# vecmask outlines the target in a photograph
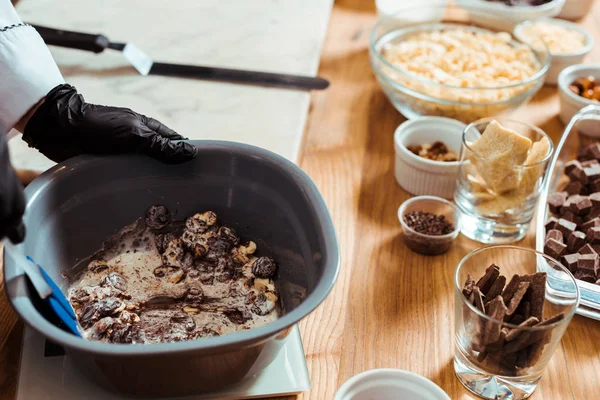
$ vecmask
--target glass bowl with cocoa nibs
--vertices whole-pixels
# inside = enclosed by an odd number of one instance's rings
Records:
[[[398,210],[398,216],[402,229],[404,242],[411,250],[424,255],[439,255],[448,251],[460,232],[460,213],[457,207],[451,202],[435,196],[418,196],[405,201]]]

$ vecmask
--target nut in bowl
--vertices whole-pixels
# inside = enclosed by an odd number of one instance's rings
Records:
[[[558,81],[560,104],[559,118],[566,126],[577,112],[586,107],[592,105],[600,105],[600,88],[596,89],[600,80],[600,65],[594,65],[578,64],[566,68],[559,74]],[[586,121],[591,128],[591,132],[596,131],[597,122],[593,122],[594,127],[591,127],[590,121]]]
[[[375,25],[371,34],[370,52],[371,66],[383,90],[394,106],[409,119],[424,115],[449,117],[467,123],[481,118],[495,116],[512,111],[529,100],[542,85],[550,59],[548,51],[537,51],[513,38],[509,33],[492,31],[471,26],[476,21],[477,13],[469,14],[457,7],[429,5],[421,7],[426,9],[440,7],[446,12],[441,23],[424,17],[421,21],[408,23],[401,18],[412,9],[405,9],[397,14],[381,20]]]
[[[418,196],[405,201],[398,210],[398,216],[402,229],[404,242],[411,250],[424,255],[438,255],[447,252],[451,247],[460,232],[460,214],[458,208],[450,202],[444,199],[433,196]]]

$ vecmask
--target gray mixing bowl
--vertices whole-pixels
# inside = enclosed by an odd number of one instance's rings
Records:
[[[276,282],[281,296],[284,315],[273,323],[251,330],[192,341],[149,345],[129,345],[94,342],[75,337],[51,323],[43,316],[44,308],[32,300],[30,287],[8,252],[5,256],[5,282],[10,302],[24,321],[51,341],[62,346],[84,374],[107,389],[134,396],[167,397],[216,390],[242,380],[265,367],[274,359],[291,327],[317,307],[332,289],[339,271],[339,250],[333,223],[320,193],[309,177],[293,163],[269,151],[236,143],[216,141],[194,141],[200,152],[193,161],[178,165],[166,165],[140,155],[102,157],[80,156],[60,164],[43,174],[26,188],[27,210],[24,218],[28,233],[25,241],[18,249],[34,258],[65,291],[68,285],[60,274],[100,247],[103,240],[140,216],[152,205],[164,204],[183,218],[201,210],[214,210],[224,224],[233,226],[242,238],[255,240],[261,253],[274,257],[281,264]]]

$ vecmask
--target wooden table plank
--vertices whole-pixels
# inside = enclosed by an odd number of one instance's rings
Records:
[[[396,215],[397,207],[410,196],[396,185],[393,175],[393,130],[404,120],[386,100],[371,72],[368,57],[368,34],[377,18],[371,2],[360,0],[341,0],[336,3],[321,60],[320,75],[329,78],[332,84],[328,91],[313,93],[300,164],[313,178],[321,190],[330,209],[338,232],[342,255],[341,275],[333,291],[323,304],[300,324],[312,381],[312,390],[298,398],[320,400],[331,399],[339,386],[352,375],[371,368],[390,367],[406,369],[424,375],[438,384],[454,399],[472,398],[454,376],[452,361],[454,346],[454,302],[452,277],[458,261],[466,254],[481,245],[462,237],[448,254],[436,257],[426,257],[413,253],[403,245]],[[600,322],[575,316],[532,399],[600,399]],[[517,112],[514,117],[540,126],[556,140],[564,128],[557,117],[558,103],[556,88],[544,87],[531,103]],[[15,329],[9,342],[0,347],[0,400],[13,400],[20,340],[19,329]],[[0,344],[16,318],[4,299],[0,296]],[[600,42],[600,7],[598,3],[583,23]],[[597,46],[586,61],[600,63],[600,53]],[[534,236],[532,231],[519,245],[534,247]]]

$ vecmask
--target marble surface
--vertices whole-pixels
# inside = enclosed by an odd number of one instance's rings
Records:
[[[132,42],[147,53],[156,61],[206,65],[308,75],[316,75],[333,0],[180,0],[168,3],[163,0],[108,0],[95,2],[74,0],[22,0],[16,8],[24,21],[45,26],[103,34],[113,41]],[[292,160],[297,158],[311,95],[306,92],[184,79],[138,75],[118,52],[108,50],[98,55],[81,51],[53,47],[52,53],[67,82],[77,87],[88,102],[124,106],[156,118],[190,139],[220,139],[244,142],[272,150]],[[8,142],[15,168],[42,171],[54,164],[17,137]]]

